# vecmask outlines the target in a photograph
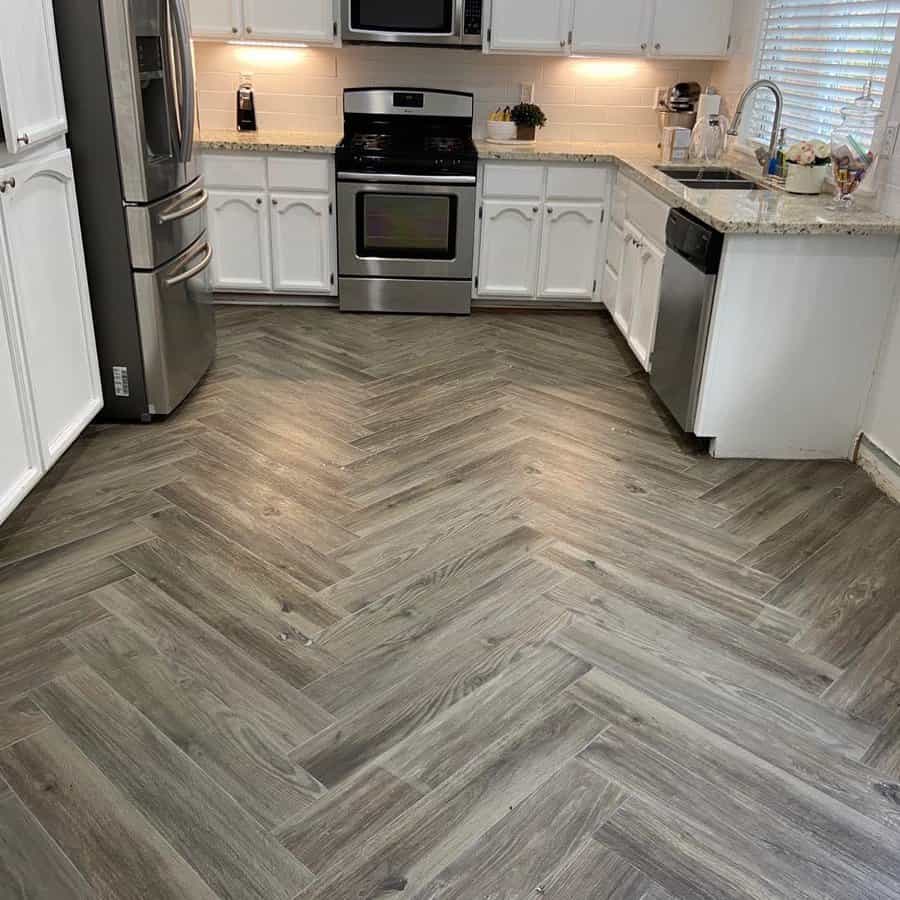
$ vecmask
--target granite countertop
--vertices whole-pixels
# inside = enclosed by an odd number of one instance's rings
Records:
[[[830,198],[826,194],[815,197],[792,195],[779,190],[700,190],[687,188],[655,169],[659,162],[658,150],[654,145],[634,144],[545,142],[523,147],[476,142],[481,160],[516,160],[614,165],[670,206],[682,208],[723,233],[736,234],[779,234],[900,235],[900,220],[872,211],[857,208],[845,214],[826,210]],[[204,150],[240,150],[267,153],[333,153],[343,135],[337,133],[265,132],[222,131],[201,131],[196,146]],[[718,164],[740,170],[756,181],[759,175],[758,168],[744,156],[731,156]]]

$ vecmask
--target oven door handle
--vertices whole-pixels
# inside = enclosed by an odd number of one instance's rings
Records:
[[[430,185],[475,185],[477,181],[476,176],[438,175],[405,175],[390,173],[345,173],[338,173],[337,181],[342,182],[380,183],[400,184],[404,183]]]

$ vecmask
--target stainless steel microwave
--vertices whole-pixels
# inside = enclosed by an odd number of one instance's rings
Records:
[[[418,45],[463,46],[482,46],[483,0],[342,0],[343,41],[353,43],[395,43]]]

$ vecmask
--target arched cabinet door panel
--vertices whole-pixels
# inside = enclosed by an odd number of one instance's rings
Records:
[[[209,190],[208,225],[211,242],[215,251],[210,268],[210,284],[213,290],[270,291],[272,284],[272,272],[269,229],[269,205],[267,195],[262,191],[231,191]]]
[[[273,287],[275,291],[298,293],[331,293],[334,272],[331,256],[331,220],[328,196],[279,193],[270,195],[270,204],[273,263]]]
[[[478,295],[486,297],[534,298],[535,294],[539,256],[541,213],[541,205],[533,201],[490,200],[483,203],[481,248],[478,278]]]
[[[598,274],[604,216],[604,204],[570,204],[551,202],[545,208],[539,283],[539,295],[544,298],[577,301],[592,300],[597,290]]]
[[[71,158],[67,150],[31,163],[20,164],[0,172],[0,208],[8,259],[12,298],[20,325],[25,368],[33,404],[42,460],[48,469],[76,438],[102,407],[102,395]]]

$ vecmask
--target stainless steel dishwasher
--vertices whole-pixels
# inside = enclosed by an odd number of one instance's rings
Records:
[[[684,430],[694,432],[710,324],[724,240],[722,234],[681,209],[672,209],[667,225],[667,251],[664,263],[660,304],[650,379],[651,386]]]

